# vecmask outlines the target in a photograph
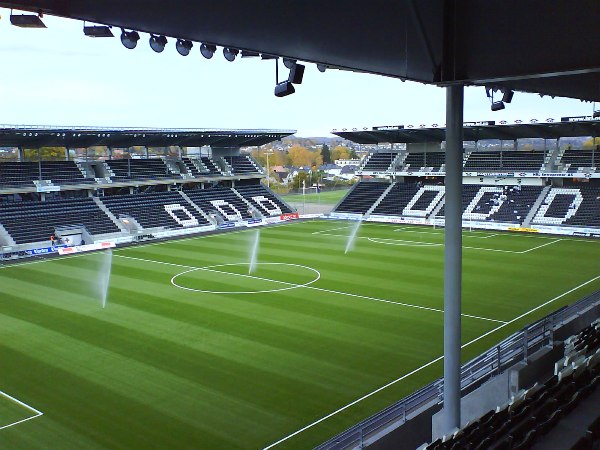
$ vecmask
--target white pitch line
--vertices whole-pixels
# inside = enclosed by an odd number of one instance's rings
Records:
[[[268,450],[314,426],[343,411],[360,402],[393,385],[443,359],[445,357],[442,355],[404,375],[344,406],[311,423],[275,442],[263,448],[263,450]],[[472,344],[502,328],[563,297],[596,280],[600,279],[599,275],[542,304],[511,320],[462,345],[461,348],[462,349]]]
[[[4,426],[0,426],[0,430],[8,428],[16,425],[33,419],[44,414],[35,408],[29,405],[2,391],[0,391],[0,395],[5,397],[14,402],[35,413],[36,414],[32,416]]]
[[[521,252],[519,253],[527,253],[534,250],[544,247],[549,245],[554,244],[561,241],[561,239],[556,239],[556,240],[540,245],[529,249]]]
[[[288,282],[249,275],[217,270],[207,267],[196,267],[147,259],[120,255],[112,255],[117,257],[136,260],[145,262],[168,265],[178,267],[189,269],[200,270],[253,279],[272,282],[295,287],[309,289],[357,298],[386,303],[407,307],[441,313],[445,312],[441,309],[394,301],[356,294],[338,291],[307,285],[300,285]],[[462,316],[475,319],[500,323],[505,324],[505,321],[479,316],[462,313]]]

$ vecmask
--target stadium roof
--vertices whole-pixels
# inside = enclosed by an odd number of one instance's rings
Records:
[[[501,124],[497,125],[493,122],[465,123],[463,134],[463,141],[476,141],[489,139],[506,140],[514,140],[524,138],[533,138],[556,139],[562,137],[575,137],[600,136],[600,119],[598,120],[583,120],[543,123]],[[397,127],[375,127],[371,130],[333,131],[332,133],[354,142],[362,144],[395,143],[413,143],[440,142],[445,141],[446,127],[416,128],[406,128],[399,126]]]
[[[218,147],[232,147],[259,146],[285,137],[294,134],[296,130],[238,130],[216,129],[163,129],[141,128],[107,128],[85,127],[49,127],[0,125],[0,147],[12,147],[35,148],[50,146],[55,146],[75,148],[85,148],[93,146],[108,146],[116,148],[126,148],[134,146],[161,147],[173,146],[196,147],[207,145]]]
[[[418,0],[372,1],[330,0],[325,2],[288,0],[253,2],[242,0],[216,1],[102,0],[13,0],[0,2],[1,6],[60,16],[194,41],[208,43],[262,54],[281,56],[335,67],[378,74],[442,86],[455,83],[481,85],[596,101],[600,101],[600,41],[596,33],[600,9],[600,2],[591,0],[556,0],[550,3],[545,0]]]

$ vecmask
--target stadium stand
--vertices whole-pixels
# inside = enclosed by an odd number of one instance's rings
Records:
[[[478,151],[470,153],[464,166],[464,171],[539,171],[544,163],[545,151],[534,150],[532,151]]]
[[[17,202],[4,204],[0,210],[0,222],[17,244],[47,241],[50,235],[55,233],[55,227],[76,224],[83,224],[90,235],[119,232],[119,229],[90,197],[41,202]]]
[[[185,192],[188,197],[207,214],[218,214],[228,221],[235,221],[251,219],[252,215],[249,211],[250,205],[236,194],[231,188],[216,187],[208,189],[185,190]]]
[[[228,156],[224,157],[225,161],[229,164],[232,169],[232,173],[236,174],[255,173],[260,173],[258,168],[256,166],[250,159],[247,155],[236,155],[232,156]]]
[[[445,152],[409,152],[404,162],[404,166],[402,170],[407,171],[422,171],[431,172],[444,170],[445,156]]]
[[[594,227],[600,227],[600,186],[581,186],[575,187],[552,188],[547,194],[540,208],[536,213],[532,223],[540,224]]]
[[[396,183],[373,212],[373,214],[388,215],[394,215],[401,216],[404,209],[419,190],[419,185],[416,183]],[[374,202],[377,199],[373,199]]]
[[[223,175],[222,171],[220,171],[210,157],[204,157],[204,156],[200,158],[201,163],[205,166],[209,173],[205,173],[204,175]]]
[[[114,159],[105,161],[114,174],[113,179],[150,179],[173,178],[176,176],[169,173],[168,168],[161,159]]]
[[[191,158],[187,157],[183,156],[185,157],[182,157],[182,161],[185,167],[186,167],[187,173],[195,177],[198,177],[203,175],[196,165],[195,165],[193,160]]]
[[[371,182],[362,182],[355,185],[353,189],[349,193],[340,203],[335,210],[337,212],[361,214],[365,214],[370,209],[374,203],[390,185],[389,183]]]
[[[565,341],[564,356],[555,365],[555,375],[544,383],[538,383],[526,390],[522,390],[512,397],[509,402],[490,411],[449,436],[445,436],[424,447],[429,450],[456,449],[496,449],[529,449],[555,426],[562,419],[574,410],[578,404],[600,386],[600,319],[596,321]],[[583,449],[592,449],[594,445],[600,442],[599,426],[597,418],[588,428],[590,432],[580,439],[572,448]]]
[[[102,203],[117,217],[121,215],[133,217],[143,228],[153,228],[157,227],[174,228],[207,225],[208,221],[201,215],[177,192],[156,192],[152,193],[106,196],[101,198]]]
[[[0,163],[0,179],[5,186],[12,185],[18,186],[30,184],[38,180],[51,181],[55,184],[63,184],[93,182],[93,179],[85,178],[74,161],[42,161],[41,163],[35,162],[8,162]]]
[[[279,215],[283,213],[289,213],[293,212],[291,208],[274,195],[266,188],[261,184],[254,184],[252,185],[236,186],[235,190],[245,198],[249,202],[253,204],[263,215],[270,216]]]
[[[362,168],[362,170],[369,171],[379,171],[383,172],[389,169],[395,160],[398,155],[398,152],[376,152],[370,154],[366,162]]]
[[[572,149],[570,148],[565,150],[559,162],[559,167],[568,172],[577,172],[581,169],[590,169],[595,170],[600,164],[600,149]]]

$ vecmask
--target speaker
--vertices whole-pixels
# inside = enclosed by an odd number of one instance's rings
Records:
[[[288,81],[283,81],[285,82],[277,83],[274,92],[275,96],[279,97],[283,97],[294,93],[295,89],[292,83]]]
[[[301,64],[294,64],[290,70],[290,72],[288,78],[288,82],[295,84],[300,84],[302,83],[305,66]]]

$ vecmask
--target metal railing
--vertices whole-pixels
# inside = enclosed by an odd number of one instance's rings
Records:
[[[497,345],[462,366],[461,371],[461,390],[463,395],[475,389],[488,380],[520,362],[527,362],[530,355],[547,345],[552,345],[556,328],[566,321],[592,306],[600,303],[600,290],[570,305],[566,306],[527,326],[505,339]],[[315,450],[339,450],[351,448],[362,448],[387,426],[393,423],[396,427],[404,424],[411,415],[418,412],[425,405],[439,404],[443,402],[443,377],[428,385],[316,447]]]

